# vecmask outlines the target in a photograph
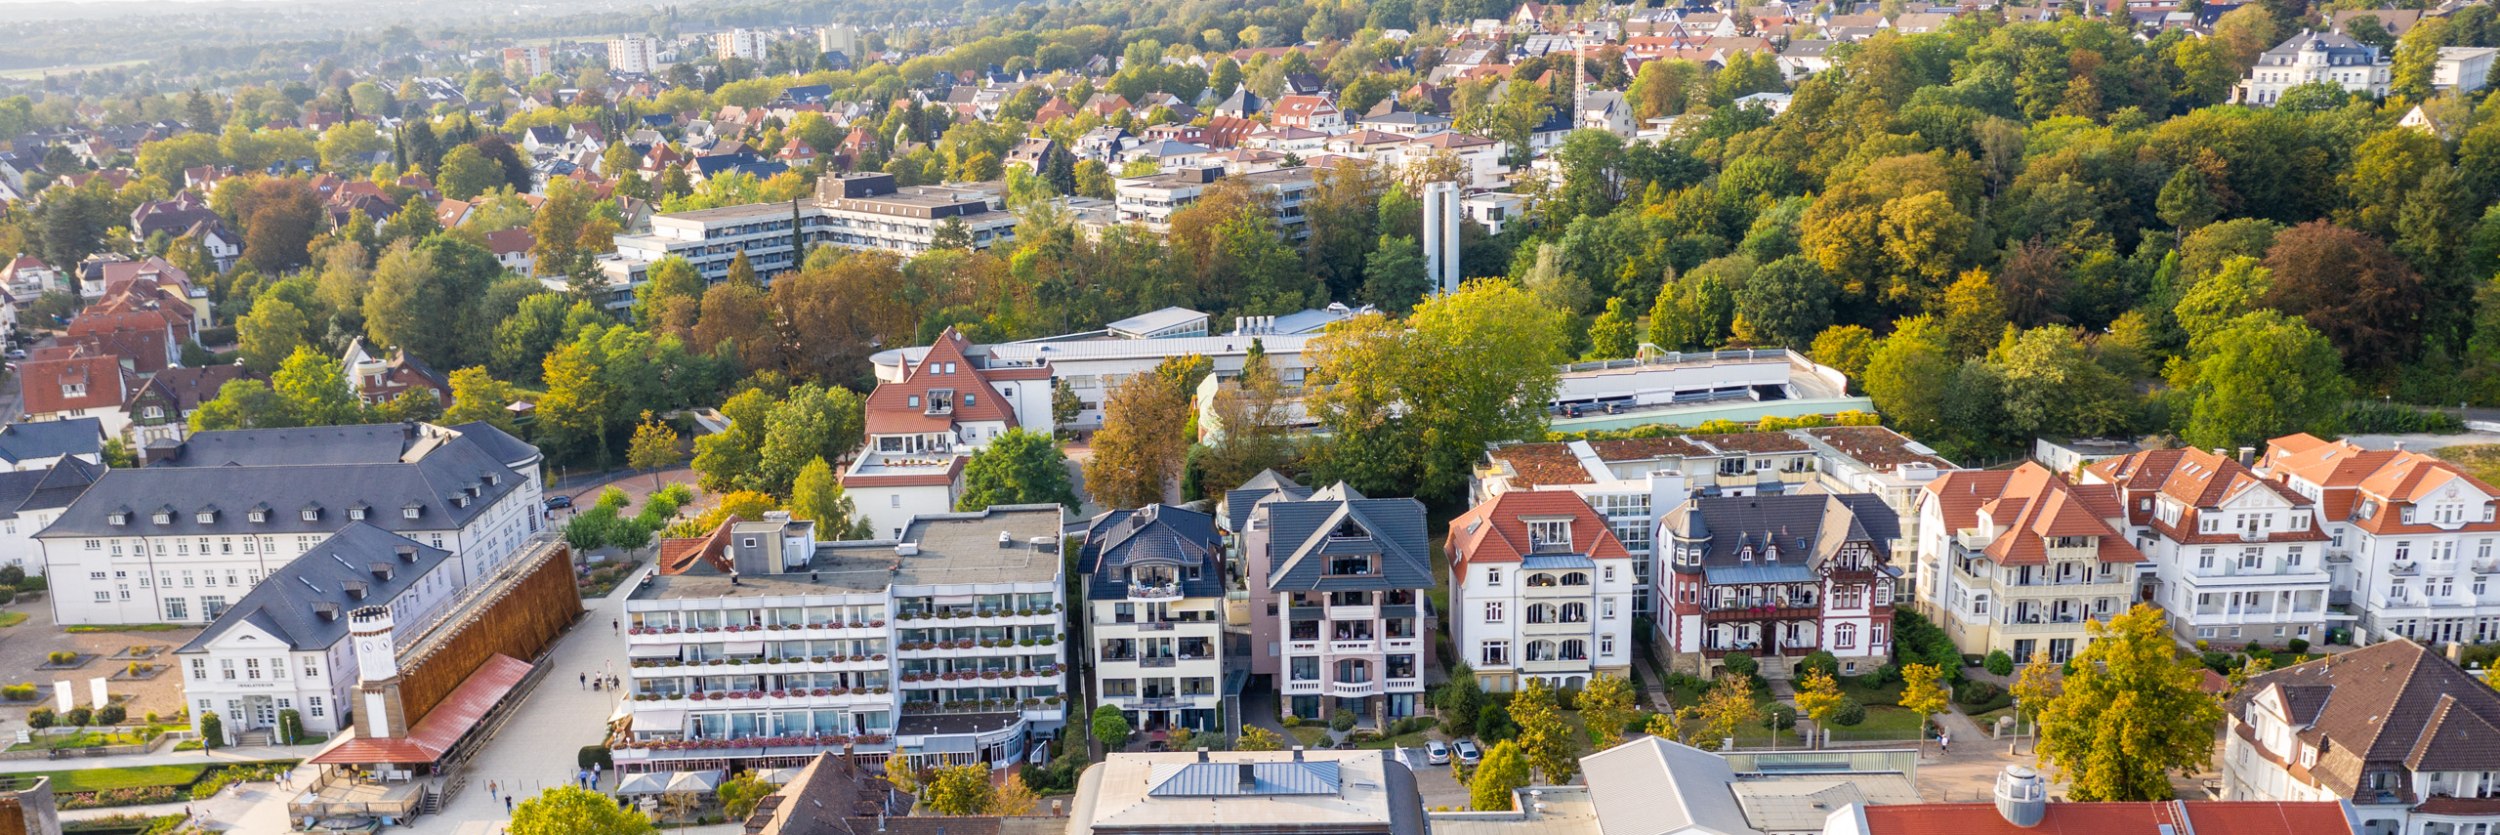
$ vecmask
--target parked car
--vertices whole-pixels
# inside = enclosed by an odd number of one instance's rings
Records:
[[[1482,751],[1472,739],[1463,738],[1455,741],[1454,745],[1457,761],[1463,765],[1472,766],[1476,765],[1482,760]]]
[[[568,495],[557,495],[546,498],[544,503],[547,510],[571,508],[574,503],[573,497]]]
[[[21,348],[12,348],[6,352],[7,359],[20,360],[27,358],[27,352]]]
[[[1449,746],[1440,740],[1427,740],[1424,746],[1428,765],[1448,765],[1451,761],[1451,752]]]

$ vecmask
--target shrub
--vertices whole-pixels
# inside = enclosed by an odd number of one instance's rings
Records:
[[[62,720],[72,726],[83,728],[93,723],[95,717],[92,708],[82,706],[73,708],[61,716]]]
[[[1866,719],[1867,713],[1865,706],[1856,700],[1845,697],[1837,711],[1831,716],[1831,723],[1836,726],[1851,727],[1859,725]]]
[[[2243,648],[2244,653],[2252,656],[2260,654],[2265,651],[2262,645],[2254,641],[2249,641]]]
[[[15,583],[11,584],[19,593],[42,592],[48,588],[48,581],[46,577],[39,575],[26,577]]]
[[[303,740],[305,735],[300,715],[295,709],[284,709],[279,712],[278,723],[278,738],[282,743],[291,744]]]
[[[109,704],[95,711],[93,717],[96,723],[102,725],[119,725],[127,718],[126,708],[120,704]]]
[[[1328,726],[1335,732],[1344,733],[1353,729],[1357,723],[1356,715],[1352,712],[1340,710],[1332,713]]]
[[[1724,669],[1729,673],[1743,677],[1750,677],[1756,674],[1759,668],[1759,664],[1750,654],[1742,652],[1733,652],[1723,658]]]
[[[613,762],[610,750],[604,746],[595,744],[582,746],[577,752],[577,766],[585,769],[590,768],[595,764],[604,768],[613,768]]]
[[[2200,656],[2200,660],[2203,665],[2217,673],[2228,674],[2236,667],[2235,658],[2231,653],[2216,651],[2206,651]]]
[[[31,728],[40,729],[48,728],[56,724],[56,715],[53,709],[46,707],[37,707],[30,711],[27,718],[27,723]]]
[[[1807,655],[1798,662],[1797,669],[1800,675],[1811,672],[1820,672],[1828,676],[1838,676],[1839,665],[1832,653],[1824,650],[1815,650]]]
[[[14,565],[0,566],[0,585],[16,587],[27,577],[24,571],[20,566]]]
[[[2294,638],[2287,642],[2287,647],[2288,651],[2296,655],[2305,654],[2310,646],[2309,642],[2304,639]]]
[[[15,701],[31,701],[35,699],[37,691],[34,684],[29,682],[0,687],[0,698]]]
[[[1999,676],[2012,675],[2016,665],[2014,659],[2006,652],[2002,650],[1994,650],[1987,654],[1984,663],[1984,667],[1989,673]]]
[[[1785,704],[1773,704],[1766,714],[1762,722],[1765,728],[1773,730],[1785,730],[1793,728],[1796,724],[1798,713],[1793,706]]]
[[[15,593],[14,587],[4,586],[0,586],[0,605],[5,605],[14,601]]]
[[[223,734],[221,718],[215,711],[207,711],[200,715],[199,726],[204,748],[213,749],[223,748],[227,744]]]
[[[1964,705],[1977,705],[1986,703],[2004,694],[2004,688],[1992,683],[1979,681],[1970,681],[1954,687],[1954,701]]]
[[[47,653],[46,658],[49,663],[57,665],[70,664],[78,659],[78,653],[71,651],[54,651]]]
[[[1281,719],[1281,724],[1288,729],[1296,728],[1303,724],[1303,719],[1299,714],[1293,713],[1288,713]]]

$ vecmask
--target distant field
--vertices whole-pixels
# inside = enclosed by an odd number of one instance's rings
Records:
[[[2500,477],[2500,444],[2470,444],[2443,447],[2433,450],[2433,455],[2460,465],[2479,478],[2490,481]]]
[[[147,63],[147,59],[130,59],[120,61],[19,69],[0,69],[0,78],[15,80],[38,80],[48,75],[139,66]]]

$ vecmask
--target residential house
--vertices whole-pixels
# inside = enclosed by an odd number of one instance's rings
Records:
[[[1374,500],[1341,483],[1314,491],[1269,472],[1226,494],[1224,516],[1240,520],[1233,528],[1249,598],[1253,674],[1270,676],[1280,691],[1283,712],[1309,720],[1325,720],[1347,711],[1376,726],[1418,713],[1433,644],[1424,634],[1432,620],[1427,593],[1433,583],[1423,504],[1409,498]]]
[[[136,385],[123,403],[121,412],[127,422],[127,432],[132,448],[145,458],[151,450],[178,444],[188,434],[188,418],[203,404],[217,398],[224,384],[245,378],[244,368],[239,364],[225,363],[199,367],[173,367],[162,370]]]
[[[394,346],[386,352],[376,351],[359,335],[352,340],[340,359],[347,382],[363,405],[370,407],[386,404],[411,393],[432,399],[446,409],[451,405],[449,381],[422,361],[408,355],[404,348]]]
[[[2345,35],[2304,30],[2262,54],[2235,91],[2235,100],[2253,106],[2271,106],[2286,90],[2305,84],[2322,82],[2331,83],[2353,93],[2374,98],[2386,96],[2391,81],[2392,61],[2375,47],[2362,44]]]
[[[2019,661],[2044,651],[2054,663],[2064,663],[2089,643],[2088,623],[2109,619],[2132,604],[2144,555],[2129,541],[2124,510],[2112,484],[2076,484],[2038,464],[2026,462],[2014,470],[1976,470],[1945,473],[1926,485],[1917,513],[1917,600],[1964,653],[2006,652]]]
[[[128,419],[119,413],[119,406],[139,378],[116,357],[85,345],[39,347],[28,359],[18,362],[24,421],[51,421],[91,418],[100,419],[105,435],[120,436]]]
[[[1106,511],[1089,522],[1077,560],[1083,590],[1095,704],[1117,706],[1140,731],[1155,735],[1179,728],[1221,732],[1227,660],[1223,657],[1226,586],[1223,542],[1213,516],[1175,506],[1152,505],[1138,509]]]
[[[2317,641],[2323,639],[2331,581],[2326,564],[2328,536],[2318,520],[2317,501],[2257,474],[2244,462],[2220,450],[2166,449],[2141,452],[2099,462],[2084,469],[2081,482],[2115,485],[2128,517],[2128,532],[2152,565],[2148,576],[2141,576],[2140,598],[2163,607],[2180,638],[2233,646],[2251,642]]]
[[[2234,835],[2352,835],[2364,831],[2355,826],[2350,808],[2333,802],[2240,802],[2225,800],[2177,800],[2134,802],[2050,802],[2047,781],[2032,766],[2016,765],[2005,767],[1994,783],[1992,802],[1878,804],[1852,801],[1828,813],[1820,835],[1927,835],[1934,832],[1962,835],[2019,835],[2031,832],[2089,832],[2098,835],[2177,835],[2181,833],[2230,833]]]
[[[2371,450],[2346,441],[2328,442],[2303,433],[2272,440],[2259,472],[2314,504],[2324,540],[2321,564],[2330,576],[2331,602],[2346,605],[2361,643],[2407,638],[2433,644],[2500,641],[2500,599],[2490,587],[2491,574],[2500,573],[2500,553],[2494,553],[2500,526],[2494,515],[2500,490],[2452,463],[2428,454],[2400,449]]]
[[[1081,775],[1065,826],[1065,835],[1154,835],[1178,832],[1230,835],[1283,832],[1329,833],[1333,835],[1422,835],[1430,829],[1416,777],[1401,758],[1381,750],[1305,750],[1298,746],[1289,751],[1114,753]]]
[[[535,245],[534,233],[524,226],[487,233],[484,237],[486,246],[503,269],[517,275],[528,276],[534,274],[534,258],[532,251]]]
[[[1346,126],[1346,117],[1329,97],[1322,95],[1287,95],[1278,98],[1270,115],[1272,124],[1281,127],[1291,127],[1331,134],[1342,131]]]
[[[1845,675],[1885,664],[1891,649],[1891,622],[1900,571],[1892,565],[1891,543],[1897,539],[1897,516],[1879,498],[1869,495],[1796,494],[1692,498],[1663,516],[1657,546],[1662,566],[1657,613],[1658,643],[1673,670],[1709,675],[1736,652],[1758,658],[1765,676],[1788,676],[1794,659],[1818,650],[1833,654]]]
[[[2221,797],[2228,801],[2299,801],[2347,804],[2354,832],[2364,835],[2482,832],[2500,825],[2500,751],[2500,696],[2479,678],[2411,640],[2397,639],[2252,676],[2226,701],[2227,727],[2223,734]]]
[[[872,531],[898,536],[913,517],[948,512],[961,495],[961,471],[970,455],[1010,429],[1024,428],[1047,435],[1053,430],[1051,372],[1047,362],[1006,368],[973,361],[965,355],[970,341],[951,327],[900,379],[879,384],[866,401],[865,445],[841,476],[843,486]]]
[[[13,422],[0,425],[0,472],[18,472],[48,470],[65,459],[78,459],[90,464],[103,464],[102,452],[106,440],[101,420],[95,417],[39,422]]]
[[[816,541],[812,524],[775,512],[758,521],[733,520],[703,539],[664,541],[659,572],[624,603],[625,645],[631,659],[626,741],[613,752],[621,770],[661,771],[728,762],[766,767],[789,765],[834,748],[869,757],[902,757],[915,768],[977,763],[999,770],[1025,762],[1030,749],[1065,725],[1068,662],[1066,588],[1061,551],[1063,508],[1047,505],[995,505],[982,511],[917,516],[894,538],[832,543]]]
[[[452,553],[469,577],[483,577],[518,552],[529,537],[544,529],[536,449],[482,422],[452,426],[393,424],[204,432],[193,434],[148,467],[108,471],[36,539],[43,549],[55,618],[61,624],[134,623],[210,623],[254,586],[350,523],[362,522]]]
[[[34,539],[35,534],[45,529],[105,471],[104,464],[69,455],[42,469],[0,472],[0,565],[15,566],[28,575],[45,575],[45,563],[40,545]]]
[[[1471,666],[1479,683],[1488,691],[1508,693],[1533,678],[1560,689],[1578,690],[1597,674],[1629,678],[1632,659],[1636,559],[1614,535],[1608,519],[1570,492],[1525,490],[1499,494],[1452,520],[1448,536],[1451,637],[1455,651]]]

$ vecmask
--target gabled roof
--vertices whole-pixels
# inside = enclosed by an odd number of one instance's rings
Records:
[[[2074,485],[2036,463],[2027,462],[2012,471],[1957,471],[1943,474],[1926,486],[1927,501],[1934,502],[1948,529],[1957,532],[1978,527],[1983,516],[2003,531],[1984,548],[1988,558],[2001,565],[2045,564],[2047,539],[2057,537],[2097,537],[2099,560],[2111,563],[2141,563],[2146,557],[2128,542],[2118,526],[2124,523],[2124,511],[2111,484]]]
[[[323,651],[335,645],[349,632],[348,612],[368,606],[386,606],[450,559],[451,552],[425,545],[366,523],[349,523],[296,558],[277,568],[178,652],[205,652],[210,644],[247,622],[298,651]],[[461,571],[460,564],[453,561],[448,570]],[[467,583],[465,577],[453,582],[455,586]]]
[[[2313,765],[2293,772],[2344,797],[2353,797],[2367,769],[2400,767],[2411,770],[2500,770],[2500,694],[2462,669],[2409,640],[2397,639],[2258,675],[2246,683],[2226,707],[2244,722],[2261,701],[2286,706],[2300,748],[2323,748]]]
[[[104,441],[100,418],[79,418],[68,420],[27,423],[21,422],[0,425],[0,460],[14,464],[21,461],[68,456],[100,454]]]
[[[992,388],[984,371],[966,356],[971,342],[952,327],[943,332],[918,363],[913,364],[903,380],[878,385],[866,402],[866,433],[871,436],[944,432],[967,422],[1001,422],[1011,429],[1018,425],[1014,414]],[[927,392],[938,389],[949,389],[956,393],[950,412],[933,414],[928,411]]]
[[[207,401],[215,399],[225,383],[245,378],[243,366],[234,364],[221,364],[199,367],[171,367],[157,373],[130,393],[124,404],[125,411],[129,411],[140,401],[152,396],[165,397],[176,415],[185,414]]]
[[[1312,490],[1270,469],[1263,471],[1239,487],[1228,491],[1219,504],[1219,513],[1229,530],[1236,533],[1244,531],[1256,505],[1267,500],[1298,501],[1311,496]]]
[[[2236,530],[2201,534],[2198,521],[2202,513],[2216,510],[2251,493],[2264,492],[2297,509],[2311,509],[2315,503],[2280,483],[2266,479],[2232,457],[2197,449],[2165,449],[2143,451],[2095,462],[2084,469],[2086,481],[2117,485],[2133,524],[2151,526],[2171,540],[2188,543],[2243,541]],[[2175,523],[2166,521],[2138,504],[2137,500],[2158,494],[2186,507]],[[2318,525],[2302,529],[2268,531],[2266,541],[2323,541],[2328,537]]]
[[[511,468],[520,462],[486,432],[417,430],[406,424],[194,433],[152,467],[110,470],[39,537],[158,535],[299,534],[334,532],[350,522],[344,509],[357,503],[385,510],[363,520],[389,531],[435,531],[459,528],[519,487],[524,477]],[[233,503],[261,501],[278,510],[257,523],[242,513],[222,513],[203,523],[195,517],[207,496]],[[109,519],[118,509],[158,507],[182,501],[165,525],[136,514],[118,526]],[[419,510],[414,520],[394,511],[414,505]],[[315,519],[302,519],[303,510],[315,510]]]
[[[1630,559],[1630,554],[1616,537],[1607,521],[1574,492],[1561,491],[1512,490],[1481,503],[1451,521],[1446,546],[1454,568],[1483,563],[1515,563],[1538,551],[1531,542],[1528,519],[1569,519],[1571,552],[1594,559]]]
[[[1424,507],[1412,498],[1369,499],[1342,482],[1314,492],[1299,501],[1262,501],[1253,508],[1253,517],[1264,513],[1269,529],[1269,576],[1262,578],[1272,590],[1378,590],[1427,587],[1433,584]],[[1379,571],[1365,576],[1333,576],[1326,573],[1330,556],[1377,555]]]
[[[1703,542],[1703,566],[1709,568],[1735,568],[1749,563],[1741,557],[1749,550],[1759,555],[1776,546],[1780,562],[1799,564],[1810,570],[1818,569],[1849,542],[1867,542],[1879,564],[1889,562],[1891,541],[1899,537],[1898,515],[1876,495],[1808,493],[1735,497],[1698,496],[1665,516],[1663,527],[1677,537]]]
[[[2040,823],[2030,828],[2016,827],[1991,803],[1946,803],[1862,806],[1866,835],[2167,835],[2191,833],[2228,833],[2232,835],[2347,835],[2353,830],[2340,804],[2329,802],[2172,801],[2168,802],[2050,802]]]
[[[1179,584],[1182,597],[1216,597],[1224,592],[1221,561],[1222,540],[1211,515],[1179,507],[1159,504],[1133,510],[1112,510],[1099,515],[1089,522],[1078,558],[1079,572],[1087,576],[1087,595],[1093,599],[1127,599],[1128,591],[1122,569],[1148,564],[1200,569],[1196,580],[1183,573]]]

